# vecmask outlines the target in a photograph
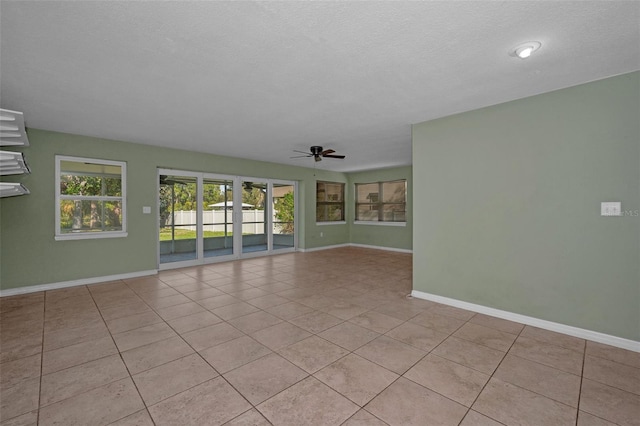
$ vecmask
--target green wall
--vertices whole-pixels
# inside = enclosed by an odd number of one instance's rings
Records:
[[[301,207],[299,246],[305,249],[349,243],[348,226],[317,226],[315,222],[315,179],[347,182],[347,174],[341,173],[212,155],[81,136],[29,129],[30,146],[22,149],[32,170],[32,174],[23,176],[8,176],[3,180],[23,182],[30,190],[31,195],[0,199],[0,289],[6,289],[157,269],[157,167],[298,181]],[[64,241],[54,241],[55,190],[54,186],[55,154],[127,161],[127,180],[128,238]],[[152,214],[142,214],[142,206],[152,206]]]
[[[640,132],[640,73],[636,72],[428,122],[413,125],[413,168],[415,221],[413,235],[414,257],[414,289],[420,291],[640,341]],[[601,201],[621,201],[624,217],[600,217]]]
[[[413,221],[412,188],[412,166],[380,169],[369,171],[348,173],[347,206],[355,206],[355,183],[368,183],[382,181],[389,181],[407,179],[407,222],[405,226],[368,225],[354,224],[355,214],[355,208],[347,209],[347,222],[351,224],[350,229],[350,243],[361,244],[405,250],[412,250],[412,225]]]

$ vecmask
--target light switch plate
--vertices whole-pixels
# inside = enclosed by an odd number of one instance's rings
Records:
[[[150,214],[151,212],[151,207],[149,206],[143,206],[143,214]]]
[[[601,216],[620,216],[621,214],[621,202],[601,202]]]

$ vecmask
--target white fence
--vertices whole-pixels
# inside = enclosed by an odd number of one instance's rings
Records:
[[[226,219],[228,232],[232,233],[233,211],[217,210],[211,210],[209,211],[203,211],[203,231],[224,232],[225,230],[224,224]],[[264,233],[264,210],[242,210],[242,220],[243,224],[242,231],[243,234],[260,234]],[[174,211],[175,224],[179,229],[196,230],[197,216],[197,211]],[[170,218],[165,225],[171,226]]]

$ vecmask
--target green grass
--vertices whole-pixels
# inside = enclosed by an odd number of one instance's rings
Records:
[[[181,229],[175,229],[175,240],[196,239],[196,231]],[[160,241],[170,241],[172,236],[171,233],[171,228],[164,228],[160,230]],[[204,238],[215,237],[220,237],[224,236],[224,232],[220,231],[204,231]],[[227,236],[232,236],[232,232],[228,232]]]

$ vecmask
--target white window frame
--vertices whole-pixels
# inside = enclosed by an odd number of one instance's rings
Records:
[[[380,189],[379,193],[382,193],[382,188],[384,183],[398,182],[403,181],[405,185],[405,198],[404,202],[405,208],[405,216],[406,214],[407,196],[408,184],[407,179],[395,179],[395,180],[355,183],[354,186],[354,196],[355,202],[354,211],[355,209],[354,225],[366,225],[385,226],[406,227],[407,222],[406,217],[404,221],[385,221],[381,220],[375,221],[365,221],[357,219],[358,213],[358,192],[358,185],[378,184]],[[394,203],[385,203],[380,201],[376,203],[381,208],[384,204],[396,204]],[[366,204],[375,204],[373,203],[363,203]]]
[[[315,199],[316,225],[342,225],[346,224],[347,213],[346,210],[347,206],[346,195],[347,197],[346,191],[347,187],[346,183],[342,182],[334,181],[316,180],[315,185],[316,194]],[[318,221],[317,218],[317,209],[318,205],[317,194],[318,183],[331,184],[338,184],[342,185],[342,195],[343,215],[344,219],[331,221],[332,220]]]
[[[115,238],[127,237],[127,213],[126,202],[127,198],[126,191],[127,186],[126,179],[127,175],[126,162],[91,158],[57,155],[56,154],[55,159],[55,237],[55,241],[92,239]],[[60,184],[61,162],[63,161],[80,162],[105,165],[117,166],[121,167],[121,183],[122,195],[117,197],[109,196],[86,196],[64,195],[60,194]],[[60,223],[61,218],[60,213],[61,200],[79,198],[86,200],[115,201],[120,201],[122,210],[122,230],[116,231],[83,232],[79,233],[62,233]]]

